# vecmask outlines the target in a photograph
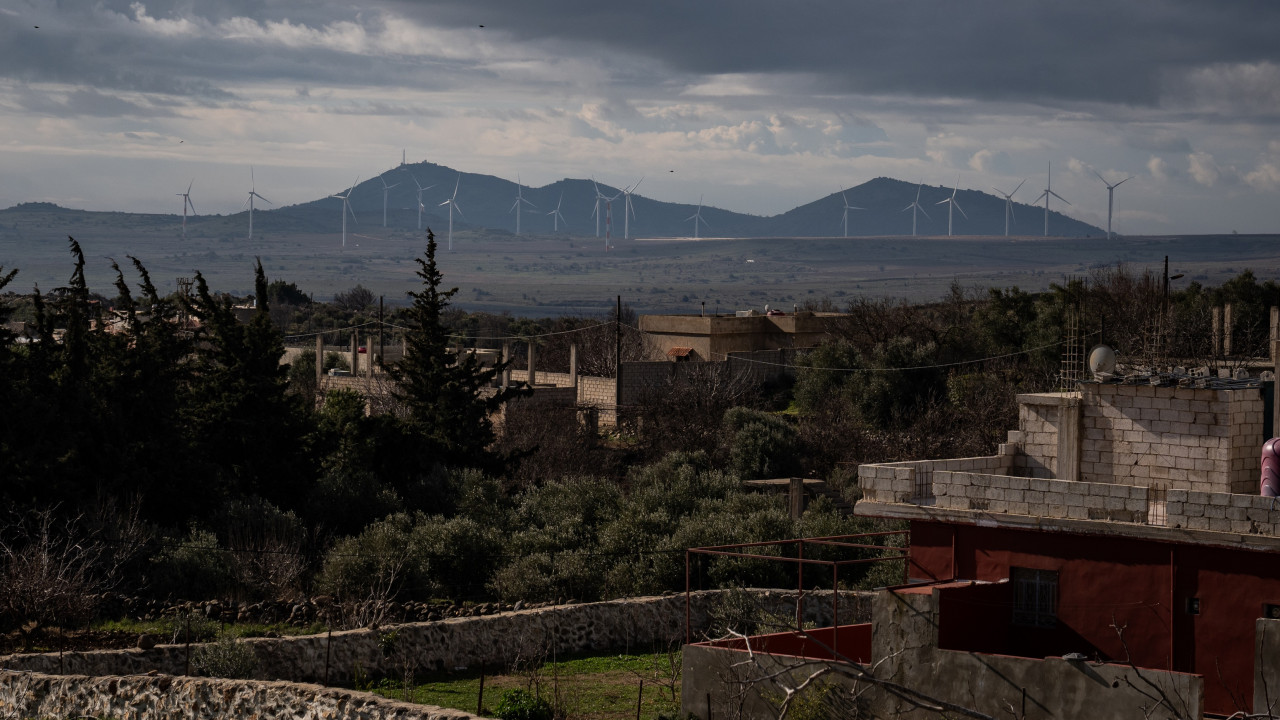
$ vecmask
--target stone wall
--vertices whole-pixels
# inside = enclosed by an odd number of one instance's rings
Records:
[[[1263,431],[1264,402],[1259,388],[1232,390],[1082,383],[1082,446],[1080,479],[1098,482],[1161,486],[1182,490],[1227,493],[1250,493],[1257,492]]]
[[[126,718],[133,720],[223,720],[227,718],[254,718],[258,720],[298,720],[320,718],[327,720],[470,720],[479,716],[456,710],[394,701],[369,693],[290,682],[264,682],[140,675],[119,677],[54,676],[22,672],[0,671],[0,718],[51,717]]]
[[[258,679],[349,683],[357,670],[370,676],[397,675],[408,663],[420,671],[436,671],[461,666],[507,667],[516,659],[577,652],[615,650],[648,652],[685,641],[686,603],[684,594],[548,607],[486,616],[384,626],[380,630],[364,629],[286,638],[254,638],[243,641],[256,653]],[[57,675],[72,674],[95,676],[140,674],[152,671],[179,676],[188,671],[188,647],[178,644],[142,649],[14,655],[0,657],[0,668]],[[794,591],[750,590],[762,612],[783,619],[794,618],[795,595]],[[703,591],[692,593],[689,620],[692,632],[699,635],[710,626],[721,591]],[[805,620],[819,625],[831,623],[831,591],[806,593]],[[841,593],[840,604],[842,623],[869,617],[870,605],[859,593]]]

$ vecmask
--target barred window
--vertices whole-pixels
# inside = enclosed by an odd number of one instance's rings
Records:
[[[1014,593],[1013,623],[1018,625],[1043,628],[1053,628],[1056,624],[1058,577],[1057,571],[1021,568],[1013,567],[1010,572]]]

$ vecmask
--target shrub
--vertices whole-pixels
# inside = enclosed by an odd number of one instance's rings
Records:
[[[221,547],[214,533],[201,530],[193,526],[185,538],[170,540],[152,559],[150,570],[150,587],[157,596],[170,596],[190,598],[224,597],[235,585],[229,554]]]
[[[740,407],[730,409],[726,414],[723,422],[729,446],[730,470],[742,480],[795,475],[799,469],[797,453],[799,442],[798,434],[794,426],[786,420],[769,413]]]
[[[214,642],[203,645],[196,649],[191,658],[191,665],[204,676],[234,679],[245,679],[251,677],[257,666],[257,658],[251,646],[229,635],[224,635]]]
[[[554,713],[553,707],[547,700],[534,695],[523,689],[515,689],[504,693],[494,712],[500,720],[552,720]]]

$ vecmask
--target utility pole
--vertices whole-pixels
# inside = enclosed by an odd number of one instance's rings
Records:
[[[615,424],[620,424],[620,414],[622,387],[621,364],[621,357],[620,353],[621,343],[621,305],[620,294],[617,297],[615,320]]]
[[[378,345],[379,349],[378,358],[379,363],[385,366],[384,355],[384,325],[383,321],[384,311],[384,296],[379,295],[379,300],[378,323],[379,321],[378,336]]]

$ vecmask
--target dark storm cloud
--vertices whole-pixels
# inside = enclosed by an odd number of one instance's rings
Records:
[[[1280,3],[1263,0],[1223,3],[1177,0],[1119,3],[1109,0],[1076,0],[1058,3],[981,0],[977,2],[825,1],[784,3],[773,0],[705,0],[698,2],[601,3],[591,0],[530,3],[519,0],[417,2],[402,0],[392,6],[419,21],[465,28],[484,23],[487,30],[522,40],[592,47],[601,56],[619,52],[662,60],[671,71],[695,74],[795,72],[815,75],[827,92],[882,93],[1041,102],[1093,101],[1153,105],[1172,78],[1207,63],[1275,62],[1280,53],[1273,32],[1280,24]]]
[[[21,0],[9,13],[0,13],[0,75],[28,82],[48,81],[216,100],[230,99],[229,84],[256,80],[283,81],[311,86],[354,85],[443,89],[457,87],[483,64],[483,57],[443,59],[345,52],[339,47],[292,46],[224,37],[208,29],[247,19],[254,23],[285,22],[314,29],[345,21],[373,33],[402,16],[422,26],[452,29],[463,45],[478,34],[503,47],[526,47],[531,54],[581,59],[608,69],[604,92],[665,98],[708,75],[736,74],[783,78],[792,95],[806,94],[831,108],[833,96],[864,95],[935,97],[1056,105],[1082,102],[1154,107],[1168,94],[1177,98],[1212,87],[1216,76],[1202,69],[1241,63],[1276,63],[1280,51],[1271,34],[1280,24],[1280,3],[1264,0],[1212,3],[1187,0],[1035,2],[996,1],[952,2],[720,0],[602,3],[595,0],[431,0],[374,0],[357,6],[332,0],[299,3],[268,0],[161,0],[140,4],[131,0],[67,3],[49,0]],[[189,36],[143,30],[138,17],[166,22],[188,21],[201,31]],[[550,70],[538,82],[574,82]]]

